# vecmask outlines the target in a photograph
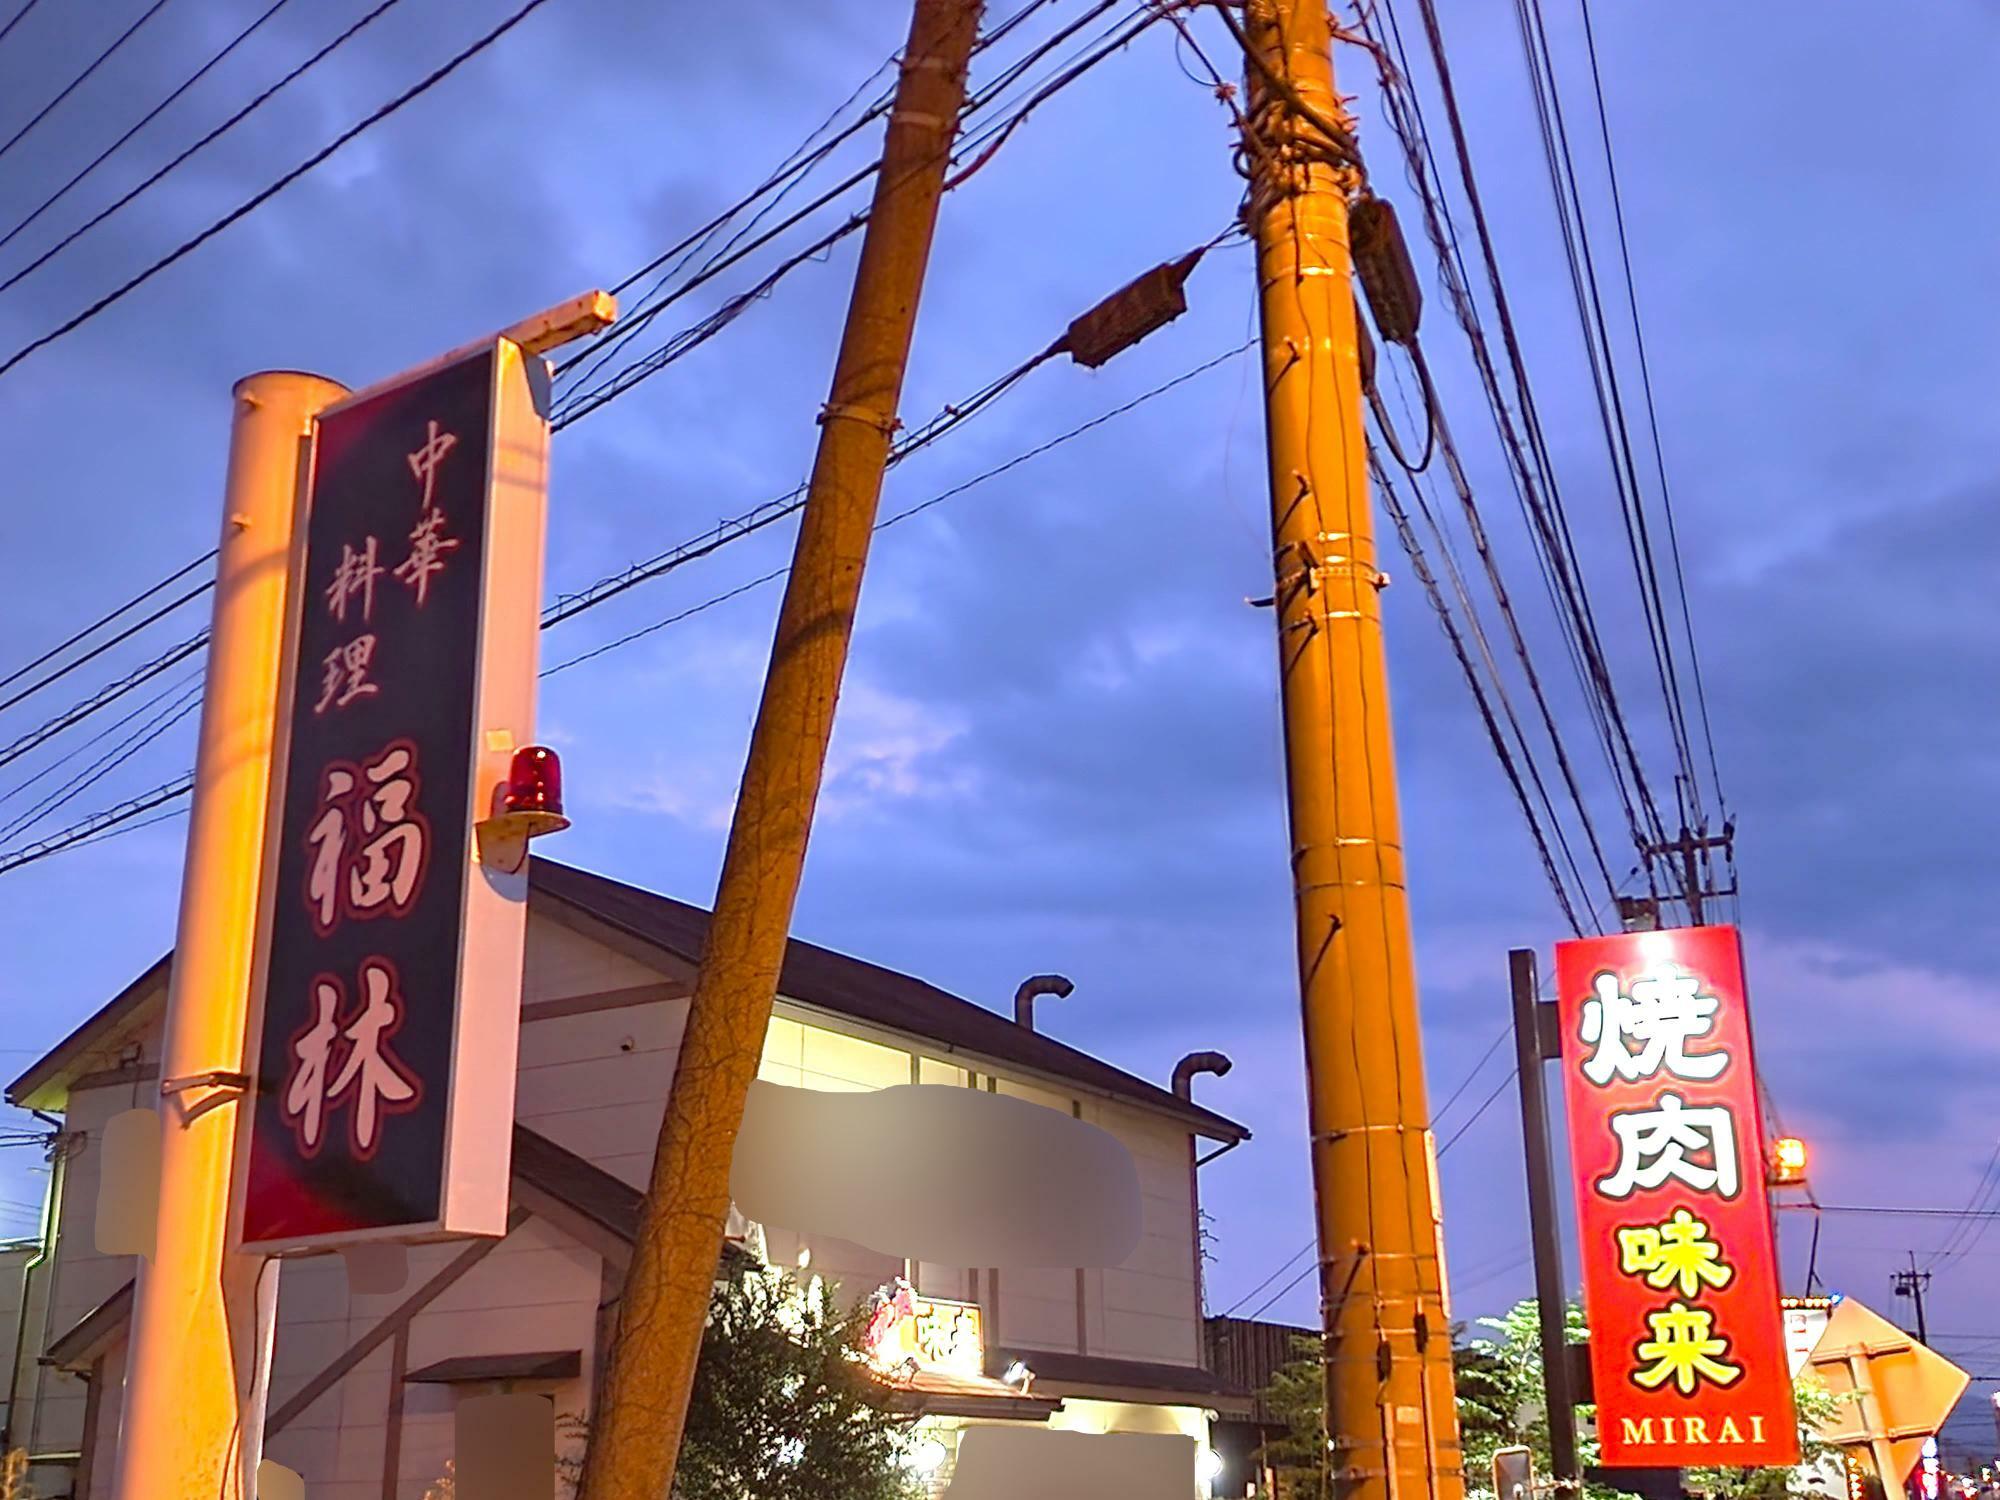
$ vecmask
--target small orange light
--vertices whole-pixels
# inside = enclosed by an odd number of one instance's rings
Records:
[[[1800,1185],[1806,1180],[1809,1155],[1805,1142],[1799,1138],[1783,1137],[1773,1143],[1771,1161],[1772,1168],[1771,1179],[1775,1185]]]

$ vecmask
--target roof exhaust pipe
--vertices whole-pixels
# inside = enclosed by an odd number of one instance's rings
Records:
[[[1186,1055],[1175,1066],[1172,1073],[1171,1085],[1173,1094],[1182,1101],[1191,1102],[1192,1079],[1196,1074],[1207,1073],[1220,1077],[1229,1073],[1233,1066],[1231,1059],[1220,1051],[1198,1051]]]
[[[1052,995],[1058,998],[1066,998],[1073,993],[1075,986],[1066,976],[1052,974],[1030,976],[1015,990],[1014,1011],[1016,1024],[1030,1031],[1035,1030],[1033,1014],[1034,1000],[1040,995]]]

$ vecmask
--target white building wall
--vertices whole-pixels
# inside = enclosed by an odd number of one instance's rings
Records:
[[[524,1002],[608,993],[658,982],[665,974],[551,918],[531,911],[527,926],[523,992]]]
[[[917,1081],[988,1087],[1081,1117],[1115,1134],[1132,1152],[1141,1176],[1143,1224],[1139,1249],[1125,1266],[1085,1272],[1083,1352],[1098,1356],[1198,1366],[1201,1356],[1189,1173],[1191,1137],[1184,1127],[1139,1109],[973,1068],[836,1031],[795,1009],[772,1020],[758,1076],[793,1087],[863,1091]],[[530,916],[524,1004],[603,997],[607,1005],[529,1019],[522,1027],[516,1113],[520,1121],[635,1187],[643,1188],[679,1049],[687,1000],[645,997],[645,988],[689,977],[649,966],[544,916]],[[600,1287],[598,1260],[533,1219],[415,1319],[410,1332],[409,1367],[456,1355],[578,1349],[590,1370]],[[462,1249],[451,1245],[414,1248],[405,1290],[387,1298],[350,1297],[337,1255],[290,1262],[283,1269],[270,1410],[274,1411]],[[269,1442],[268,1455],[314,1478],[313,1494],[331,1500],[380,1496],[390,1351],[386,1343]],[[67,1122],[84,1140],[70,1161],[50,1327],[65,1330],[132,1277],[132,1258],[97,1256],[92,1243],[102,1125],[133,1102],[134,1087],[128,1083],[73,1092]],[[1002,1269],[991,1342],[1029,1349],[1078,1350],[1077,1277],[1074,1268]],[[448,1389],[412,1385],[405,1389],[399,1495],[418,1500],[450,1454],[453,1397]],[[904,1263],[840,1241],[812,1243],[814,1269],[861,1297],[904,1270]],[[41,1450],[75,1446],[82,1432],[84,1388],[71,1378],[52,1374],[36,1414],[34,1441]],[[931,1296],[966,1297],[974,1286],[992,1318],[993,1269],[925,1264],[916,1268],[918,1288]],[[118,1380],[108,1380],[100,1437],[116,1440]],[[557,1413],[583,1411],[584,1381],[557,1394]],[[792,1260],[799,1241],[772,1235],[773,1259]]]
[[[1201,1363],[1201,1329],[1195,1301],[1195,1230],[1190,1180],[1190,1136],[1186,1129],[1127,1106],[1096,1100],[1084,1106],[1084,1117],[1122,1140],[1138,1165],[1142,1197],[1142,1234],[1137,1251],[1120,1267],[1086,1272],[1089,1354],[1106,1357],[1192,1365]]]
[[[152,1085],[128,1082],[72,1091],[65,1119],[65,1181],[59,1212],[59,1242],[49,1289],[51,1337],[69,1330],[136,1275],[137,1257],[101,1255],[95,1246],[95,1221],[102,1171],[104,1126],[115,1114],[151,1103]],[[40,1393],[25,1433],[16,1434],[35,1453],[76,1451],[82,1442],[87,1388],[82,1380],[63,1372],[45,1368]],[[141,1063],[156,1058],[150,1038]]]

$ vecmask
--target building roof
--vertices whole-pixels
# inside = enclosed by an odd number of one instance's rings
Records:
[[[517,1123],[514,1128],[511,1161],[513,1176],[556,1197],[568,1207],[628,1243],[635,1240],[642,1195],[639,1190],[533,1130]]]
[[[403,1378],[411,1383],[451,1384],[508,1381],[562,1381],[578,1378],[582,1366],[580,1350],[450,1356],[408,1372]]]
[[[794,938],[789,944],[779,980],[780,994],[799,1005],[935,1043],[942,1051],[1014,1066],[1177,1117],[1199,1134],[1218,1141],[1248,1139],[1247,1129],[1166,1089],[919,979]],[[531,862],[530,908],[552,900],[687,964],[699,963],[710,913],[697,906],[538,857]],[[70,1081],[93,1067],[104,1067],[115,1050],[151,1022],[165,995],[172,954],[163,957],[16,1079],[7,1089],[6,1099],[20,1107],[59,1108]]]
[[[1267,1409],[1262,1396],[1279,1370],[1299,1358],[1298,1340],[1318,1340],[1321,1330],[1286,1323],[1212,1315],[1206,1319],[1204,1329],[1209,1365],[1226,1386],[1252,1395],[1252,1419],[1259,1421],[1279,1420]]]
[[[970,1417],[1041,1422],[1064,1406],[1061,1397],[1033,1396],[995,1377],[959,1375],[937,1370],[919,1370],[903,1376],[877,1371],[872,1376],[892,1391],[892,1408],[920,1415]]]
[[[61,1369],[73,1370],[86,1369],[123,1330],[130,1317],[135,1294],[135,1281],[128,1281],[50,1343],[42,1362]]]
[[[790,1001],[892,1031],[927,1038],[947,1049],[1057,1078],[1180,1117],[1201,1134],[1217,1140],[1247,1140],[1249,1132],[1239,1124],[1002,1015],[908,975],[793,938],[787,946],[778,991]],[[531,876],[532,887],[642,941],[696,964],[700,960],[710,914],[705,909],[571,867],[536,859]]]
[[[1204,1405],[1245,1404],[1248,1394],[1234,1389],[1205,1367],[1128,1360],[1065,1352],[1009,1347],[987,1347],[984,1364],[989,1375],[999,1376],[1019,1359],[1035,1376],[1031,1391],[1058,1386],[1064,1394],[1075,1394],[1070,1388],[1136,1391],[1200,1398]]]
[[[515,1125],[510,1173],[515,1184],[536,1188],[629,1245],[635,1238],[642,1193],[532,1129]],[[46,1361],[68,1368],[85,1368],[129,1320],[135,1286],[130,1280],[49,1344]],[[724,1274],[755,1263],[749,1252],[733,1242],[725,1241],[717,1273]],[[453,1379],[559,1378],[504,1375],[456,1375]],[[560,1351],[533,1356],[546,1359],[560,1358]],[[429,1379],[442,1382],[448,1377],[432,1374]],[[448,1367],[461,1362],[448,1359],[440,1364]],[[516,1359],[528,1357],[509,1355],[495,1358]]]

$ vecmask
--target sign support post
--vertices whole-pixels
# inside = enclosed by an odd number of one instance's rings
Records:
[[[1568,1346],[1559,1214],[1546,1108],[1544,1065],[1551,1055],[1542,1035],[1544,1016],[1553,1019],[1555,1007],[1538,1002],[1535,957],[1531,949],[1510,951],[1510,973],[1531,1234],[1553,1477],[1556,1487],[1580,1494],[1572,1363]]]
[[[245,1101],[245,1048],[293,531],[303,452],[315,411],[346,394],[343,386],[314,375],[270,371],[237,384],[192,808],[161,1058],[160,1212],[154,1252],[140,1262],[128,1353],[114,1488],[115,1500],[249,1499],[260,1452],[276,1286],[276,1265],[229,1249],[227,1207]]]

